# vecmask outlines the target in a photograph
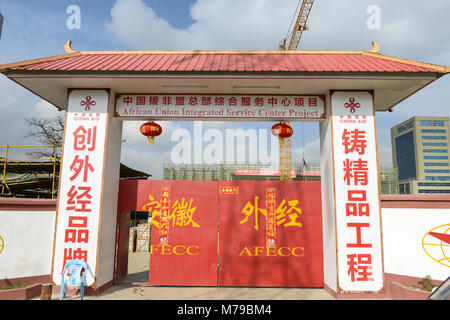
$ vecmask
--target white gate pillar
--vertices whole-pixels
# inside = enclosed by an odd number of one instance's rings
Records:
[[[326,111],[327,119],[320,124],[321,168],[322,202],[324,265],[324,280],[326,288],[336,295],[358,293],[384,293],[384,275],[381,230],[381,214],[377,147],[373,91],[331,91],[327,97]]]
[[[52,281],[59,286],[61,282],[61,273],[66,260],[79,259],[86,261],[90,270],[87,271],[87,285],[96,291],[112,284],[113,277],[117,212],[120,166],[120,156],[122,129],[122,122],[113,118],[114,114],[114,94],[108,89],[77,89],[69,90],[64,135],[60,174],[56,221],[56,227],[52,266]]]

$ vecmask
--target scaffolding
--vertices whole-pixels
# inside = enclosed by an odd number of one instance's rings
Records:
[[[7,145],[5,146],[0,146],[0,162],[2,166],[1,181],[1,196],[25,197],[32,194],[38,197],[48,194],[45,190],[51,189],[51,198],[54,199],[56,195],[56,183],[60,160],[58,156],[58,145],[27,145],[15,146]],[[25,154],[29,154],[29,150],[38,149],[42,150],[44,148],[50,150],[48,157],[42,157],[38,158],[26,157],[23,155],[19,158],[10,154],[14,151],[26,151]]]
[[[271,165],[261,164],[213,164],[209,165],[197,164],[163,164],[163,180],[189,180],[212,181],[230,181],[253,180],[266,180],[275,181],[280,180],[280,169],[278,164]],[[320,165],[310,165],[294,164],[290,173],[292,180],[320,180],[320,174],[313,176],[306,174],[313,170],[320,171]]]
[[[163,180],[192,180],[215,181],[229,181],[252,180],[266,180],[275,181],[280,180],[279,168],[278,164],[274,165],[252,164],[213,164],[209,165],[197,164],[163,164]],[[319,181],[321,177],[320,163],[314,163],[308,164],[304,163],[300,164],[293,164],[292,172],[294,181]],[[398,181],[398,173],[397,168],[379,168],[380,186],[380,190],[381,194],[399,194]]]
[[[15,146],[8,145],[4,146],[0,146],[0,158],[1,172],[0,174],[1,192],[0,196],[5,197],[38,198],[46,198],[57,199],[58,185],[60,165],[61,159],[59,155],[60,146],[56,145],[27,145]],[[133,169],[120,162],[120,179],[148,179],[152,175],[147,173]],[[45,155],[42,157],[38,157],[28,156],[34,154]]]
[[[379,172],[380,182],[380,190],[381,194],[399,194],[398,175],[398,169],[396,168],[380,168]]]

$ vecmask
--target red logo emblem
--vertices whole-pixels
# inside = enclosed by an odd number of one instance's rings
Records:
[[[350,113],[354,113],[356,110],[356,108],[360,108],[360,103],[355,103],[355,98],[351,97],[349,100],[349,102],[344,104],[345,108],[350,108]]]
[[[91,102],[91,96],[86,96],[85,101],[81,101],[80,105],[85,107],[86,112],[87,111],[90,111],[91,107],[91,106],[95,106],[96,104],[96,103],[93,99]]]

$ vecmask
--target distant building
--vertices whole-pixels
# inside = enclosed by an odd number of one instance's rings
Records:
[[[399,192],[398,177],[398,172],[397,168],[380,168],[379,170],[380,188],[380,193],[383,194],[398,194]]]
[[[393,161],[393,165],[398,171],[399,194],[406,194],[450,193],[449,141],[449,117],[414,117],[399,124],[391,129],[391,138]]]

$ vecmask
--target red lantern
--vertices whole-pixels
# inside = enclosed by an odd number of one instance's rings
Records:
[[[281,138],[287,138],[291,137],[293,133],[293,129],[287,124],[282,121],[283,122],[278,123],[273,126],[272,125],[271,131],[273,135],[278,137]]]
[[[162,133],[162,129],[161,126],[156,123],[152,121],[150,122],[144,123],[140,128],[140,132],[144,135],[148,137],[148,142],[149,144],[153,144],[154,142],[154,137],[158,136]]]

